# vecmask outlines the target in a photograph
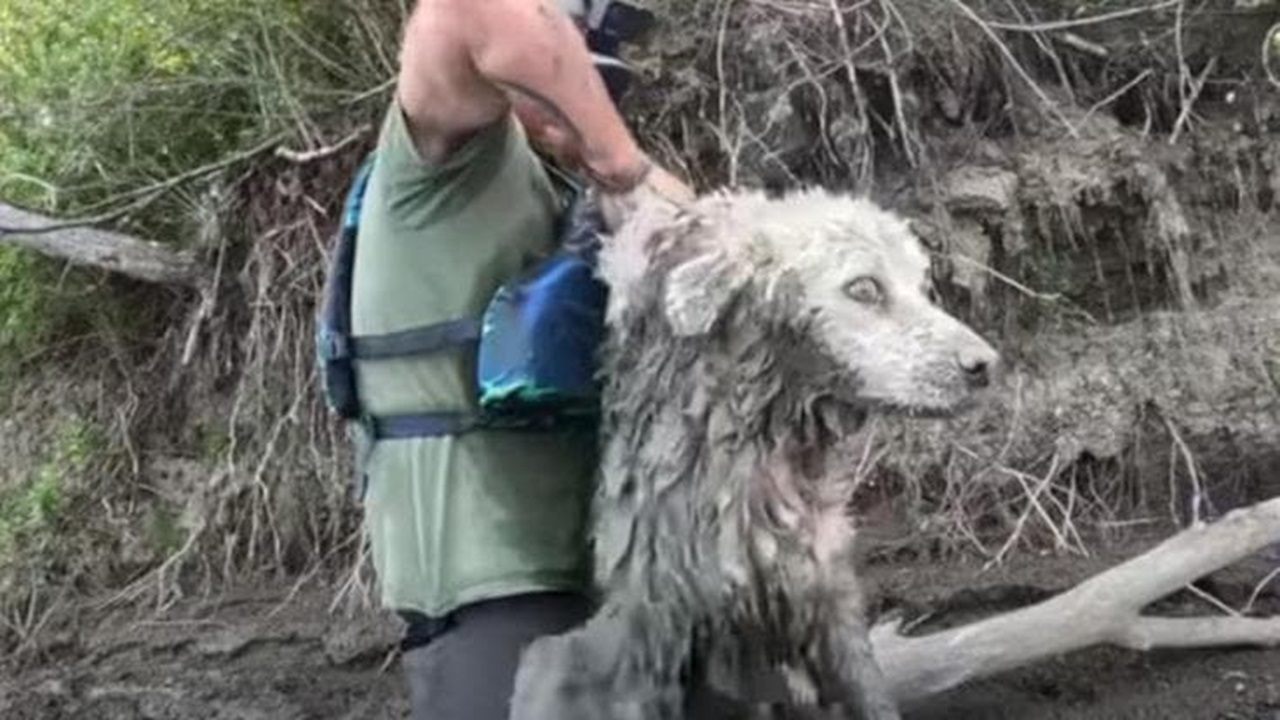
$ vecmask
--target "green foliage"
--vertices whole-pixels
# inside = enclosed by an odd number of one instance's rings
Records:
[[[147,531],[146,537],[149,547],[157,557],[167,557],[180,549],[186,537],[185,531],[180,524],[178,515],[168,508],[161,505],[155,505],[148,510]]]
[[[295,148],[333,139],[384,110],[387,80],[395,71],[394,49],[407,4],[399,0],[344,0],[336,4],[299,0],[97,0],[85,3],[58,3],[45,0],[0,0],[0,200],[56,216],[94,215],[123,206],[156,183],[197,168],[213,165],[285,135]],[[102,482],[113,471],[97,467],[118,452],[75,430],[75,422],[42,455],[35,471],[16,473],[0,464],[0,609],[9,586],[33,576],[60,584],[112,566],[119,560],[102,524],[99,500],[129,489]],[[10,378],[32,366],[13,359],[34,357],[39,363],[73,358],[78,345],[65,340],[87,336],[86,331],[124,341],[122,360],[128,363],[131,337],[158,337],[150,321],[171,309],[130,283],[103,283],[96,274],[72,270],[42,256],[0,247],[0,404],[39,402],[22,396]],[[208,206],[194,202],[207,189],[198,182],[177,188],[123,219],[121,230],[173,244],[199,237],[196,224]],[[157,499],[138,515],[143,543],[162,556],[186,540],[175,510]],[[199,450],[213,463],[228,450],[229,432],[211,425],[198,434]],[[238,163],[220,179],[234,184],[247,167]],[[232,217],[225,225],[231,244],[240,240]]]
[[[306,129],[306,113],[375,84],[391,71],[367,20],[386,11],[372,0],[351,0],[337,7],[294,0],[208,0],[196,4],[175,0],[103,0],[91,3],[50,3],[45,0],[7,0],[0,4],[0,196],[16,203],[61,212],[214,160],[275,130]]]
[[[60,264],[33,253],[0,245],[0,389],[10,376],[22,369],[22,360],[38,356],[41,350],[62,338],[82,334],[95,323],[109,323],[117,335],[124,332],[139,319],[139,312],[128,312],[101,290],[78,282],[81,273],[67,270]],[[0,411],[4,401],[0,397]]]
[[[61,491],[55,475],[42,474],[23,487],[0,496],[0,558],[9,555],[20,537],[42,528],[52,522],[61,506]]]
[[[374,0],[349,0],[338,7],[295,0],[104,0],[88,3],[51,3],[44,0],[3,0],[0,4],[0,200],[62,217],[97,211],[100,205],[115,206],[123,194],[221,159],[284,130],[311,130],[310,113],[332,109],[342,100],[377,83],[390,71],[368,33],[366,21],[382,12]],[[65,283],[60,263],[0,247],[0,366],[68,334],[67,319],[83,322],[119,300],[100,290],[90,299],[74,280]],[[130,219],[133,233],[170,242],[196,237],[190,194],[184,190],[170,194]]]
[[[200,457],[210,463],[217,463],[231,447],[231,434],[224,423],[218,423],[210,421],[198,423],[195,431],[200,450]]]
[[[82,489],[94,459],[103,447],[103,441],[96,427],[79,417],[72,417],[63,423],[46,458],[26,480],[15,487],[0,490],[0,567],[16,561],[33,560],[56,537],[53,531],[75,493]]]
[[[19,204],[50,207],[64,200],[55,186],[75,185],[74,198],[84,201],[99,199],[123,186],[203,162],[235,145],[255,124],[253,96],[234,75],[246,41],[263,24],[287,24],[301,3],[258,0],[211,0],[195,4],[170,0],[109,0],[91,3],[49,3],[42,0],[8,0],[0,6],[0,109],[0,195]]]
[[[0,356],[20,355],[30,352],[42,337],[42,311],[48,304],[49,287],[35,256],[8,248],[0,247]]]
[[[270,8],[283,15],[297,4],[223,0],[189,3],[172,0],[108,0],[90,3],[49,3],[42,0],[6,0],[0,3],[0,199],[54,213],[69,213],[122,190],[206,161],[235,146],[253,124],[249,93],[201,81],[223,66],[250,24],[262,19],[255,11]],[[58,264],[30,253],[0,247],[0,364],[9,364],[67,331],[66,319],[85,320],[85,308],[109,306],[110,298],[100,297],[78,304],[74,300],[84,294],[74,283],[62,283],[63,292],[55,291],[61,270]],[[180,238],[173,221],[155,223]],[[159,215],[175,215],[169,207]]]

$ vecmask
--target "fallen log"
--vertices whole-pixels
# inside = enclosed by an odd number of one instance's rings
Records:
[[[67,225],[41,215],[0,202],[0,243],[30,249],[50,257],[65,260],[78,265],[103,269],[147,282],[198,287],[201,277],[199,265],[193,253],[173,250],[160,243],[93,227]]]
[[[921,636],[902,636],[900,622],[880,623],[871,633],[876,656],[895,697],[904,705],[974,680],[1103,643],[1137,650],[1280,645],[1280,618],[1218,617],[1166,618],[1141,615],[1142,608],[1209,574],[1280,541],[1280,501],[1280,497],[1230,512],[1214,523],[1198,523],[1139,556],[1099,574],[1072,589],[1041,603],[949,630]]]

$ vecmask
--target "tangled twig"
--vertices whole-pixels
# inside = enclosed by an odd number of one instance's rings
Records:
[[[221,159],[181,173],[153,184],[131,190],[89,207],[89,211],[124,200],[131,200],[120,207],[97,214],[43,224],[37,227],[0,227],[0,235],[13,234],[33,235],[108,223],[145,208],[167,193],[187,183],[241,163],[273,148],[286,138],[285,133],[277,133],[266,140],[245,150],[231,154]]]
[[[1181,110],[1168,140],[1169,145],[1176,144],[1183,128],[1189,120],[1194,106],[1207,82],[1209,77],[1217,62],[1218,58],[1214,55],[1191,84],[1190,94],[1184,98]]]
[[[976,24],[992,42],[1009,63],[1019,77],[1026,83],[1042,102],[1049,111],[1063,126],[1072,138],[1079,138],[1079,131],[1062,112],[1057,105],[1021,65],[1007,44],[1003,42],[995,32],[992,26],[985,21],[961,0],[947,0],[954,6],[966,17]]]
[[[1148,6],[1124,9],[1076,19],[1027,24],[986,21],[991,28],[1008,31],[1035,33],[1063,30],[1101,24],[1139,15],[1158,11],[1180,5],[1183,0],[1168,0]]]
[[[354,143],[362,139],[370,133],[373,128],[367,124],[361,126],[342,139],[335,143],[305,151],[299,151],[283,146],[276,147],[275,155],[296,164],[304,164],[327,158],[336,155]]]

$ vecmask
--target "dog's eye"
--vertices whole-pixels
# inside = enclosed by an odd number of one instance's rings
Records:
[[[877,305],[883,301],[883,292],[879,283],[874,277],[864,276],[850,281],[843,286],[844,293],[851,299],[862,304]]]

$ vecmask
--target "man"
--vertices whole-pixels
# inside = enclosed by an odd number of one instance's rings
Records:
[[[553,246],[557,207],[552,183],[527,143],[529,137],[616,200],[643,189],[688,198],[689,188],[658,167],[641,151],[612,104],[578,27],[553,0],[419,0],[405,30],[395,101],[385,118],[362,208],[352,289],[352,330],[356,335],[385,333],[453,318],[478,318],[496,288]],[[505,717],[520,650],[534,637],[566,630],[589,616],[589,552],[584,535],[595,462],[594,439],[591,434],[481,431],[454,436],[379,440],[366,456],[365,513],[383,603],[409,621],[403,655],[414,718],[496,720]],[[363,361],[357,367],[358,389],[366,411],[374,415],[475,410],[474,351],[458,349],[421,357]]]

